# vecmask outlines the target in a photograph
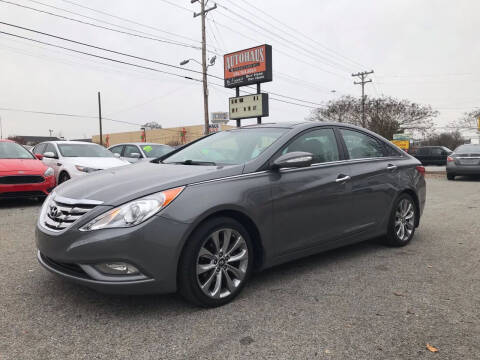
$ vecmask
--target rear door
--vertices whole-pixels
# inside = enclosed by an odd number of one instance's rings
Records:
[[[341,135],[349,161],[349,170],[351,174],[352,199],[351,208],[351,214],[354,218],[353,225],[347,230],[350,234],[377,231],[379,226],[389,214],[392,203],[396,195],[399,180],[398,161],[395,157],[391,157],[385,145],[378,139],[362,131],[348,128],[340,128],[339,131]]]
[[[416,158],[422,162],[422,164],[426,165],[430,162],[429,161],[430,148],[419,148],[416,153],[415,156]]]
[[[274,251],[276,256],[280,256],[300,250],[316,247],[336,239],[343,234],[345,224],[349,222],[349,212],[351,205],[349,175],[348,165],[343,161],[343,154],[338,144],[337,137],[333,129],[322,127],[308,130],[296,137],[283,148],[274,158],[289,152],[300,151],[308,152],[314,154],[314,164],[305,168],[284,169],[271,173],[273,206],[273,232],[276,245]]]
[[[443,148],[439,147],[434,147],[430,149],[430,155],[431,163],[435,165],[441,165],[446,163],[446,155],[444,155],[444,151]]]

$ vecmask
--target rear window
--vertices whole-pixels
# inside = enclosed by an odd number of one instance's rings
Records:
[[[474,144],[469,144],[465,145],[462,145],[455,150],[455,154],[461,155],[464,154],[476,154],[480,155],[480,145]]]

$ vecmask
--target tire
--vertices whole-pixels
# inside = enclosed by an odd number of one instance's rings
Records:
[[[447,173],[447,179],[450,180],[455,180],[455,176],[456,175],[452,174]]]
[[[70,178],[69,174],[66,172],[62,172],[59,176],[58,185],[59,185],[69,180]]]
[[[415,224],[418,210],[412,197],[404,192],[397,199],[393,207],[387,231],[387,235],[385,238],[385,243],[390,246],[400,247],[408,244],[414,236],[415,230]]]
[[[218,217],[207,221],[195,230],[188,240],[181,257],[178,269],[178,284],[180,294],[189,302],[202,307],[215,307],[223,305],[231,301],[239,294],[250,277],[253,266],[253,245],[249,234],[242,224],[230,217]],[[225,248],[225,239],[230,234],[229,243]],[[231,259],[241,259],[235,262]]]

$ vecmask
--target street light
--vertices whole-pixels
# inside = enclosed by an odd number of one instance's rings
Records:
[[[191,58],[181,61],[179,65],[183,66],[187,64],[191,61],[194,61],[202,66],[203,84],[204,106],[204,119],[205,127],[204,131],[206,136],[209,132],[209,123],[208,100],[208,89],[207,72],[208,68],[214,65],[216,60],[216,56],[209,59],[209,63],[208,65],[204,63],[203,64],[196,60]]]

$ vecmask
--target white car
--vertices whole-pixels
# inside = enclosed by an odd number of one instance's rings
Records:
[[[113,152],[115,156],[116,156],[131,163],[134,163],[140,161],[146,161],[154,159],[162,156],[174,150],[174,148],[168,145],[155,143],[135,142],[131,143],[127,143],[119,144],[109,147],[109,150]]]
[[[99,170],[128,165],[131,164],[129,162],[116,158],[112,152],[99,145],[92,143],[73,141],[51,141],[38,144],[33,148],[32,152],[44,162],[48,166],[54,169],[56,179],[58,184],[62,183],[72,178],[80,177]]]

